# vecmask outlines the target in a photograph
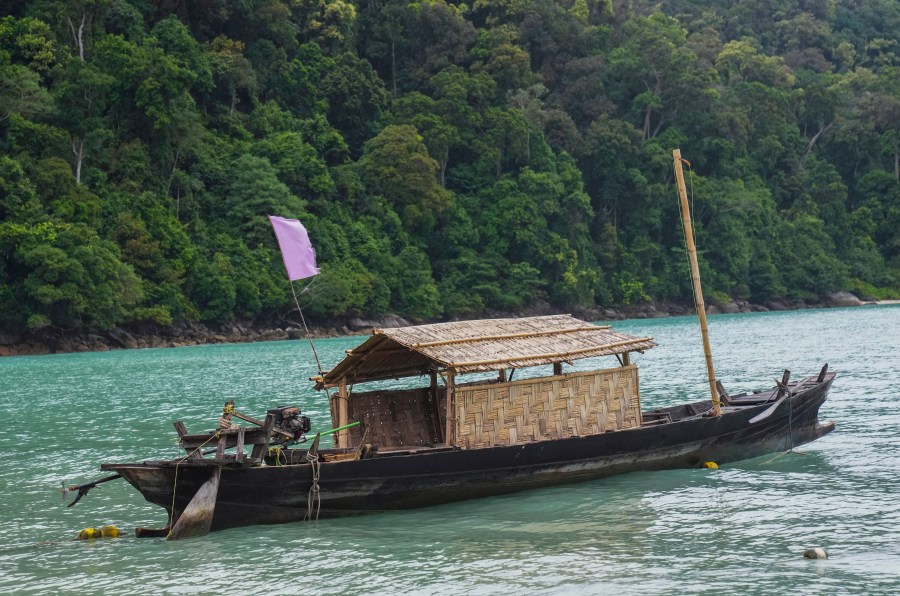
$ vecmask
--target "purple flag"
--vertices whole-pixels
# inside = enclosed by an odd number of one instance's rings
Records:
[[[315,252],[311,244],[306,230],[298,220],[282,218],[275,216],[268,216],[274,229],[290,281],[313,276],[319,273],[316,263]]]

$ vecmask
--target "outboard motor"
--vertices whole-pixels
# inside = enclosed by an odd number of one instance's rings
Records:
[[[310,431],[311,425],[309,417],[301,414],[300,408],[295,406],[286,406],[286,405],[268,410],[267,413],[275,415],[274,427],[293,436],[295,441],[300,442],[305,441],[304,434]]]

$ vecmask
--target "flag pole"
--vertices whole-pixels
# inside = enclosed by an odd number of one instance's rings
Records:
[[[289,280],[289,284],[291,288],[292,293],[295,304],[300,316],[306,335],[311,347],[317,366],[318,371],[320,375],[323,373],[322,367],[313,341],[305,320],[295,289],[293,280]]]

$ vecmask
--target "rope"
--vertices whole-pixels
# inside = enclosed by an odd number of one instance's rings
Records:
[[[290,285],[295,304],[299,313],[308,340],[312,349],[317,366],[320,375],[323,374],[323,370],[308,328],[295,290],[293,281],[291,281]]]
[[[324,373],[322,366],[302,311],[295,289],[293,281],[289,281],[294,301],[302,322],[306,335],[311,347],[317,366],[318,371],[320,376],[325,374]],[[326,386],[325,392],[330,404],[332,398],[329,390]],[[312,285],[311,281],[301,292],[301,294],[305,292]]]
[[[312,471],[312,483],[308,493],[307,512],[304,517],[304,521],[313,520],[317,521],[319,517],[320,507],[319,481],[320,477],[320,464],[317,453],[312,453],[308,450],[306,454],[306,459],[310,464]],[[315,509],[315,518],[313,518],[313,509]]]
[[[280,467],[282,465],[287,465],[288,463],[286,454],[284,454],[282,446],[273,446],[268,449],[268,455],[275,458],[275,463],[276,467]],[[281,463],[281,458],[284,457],[284,464]]]

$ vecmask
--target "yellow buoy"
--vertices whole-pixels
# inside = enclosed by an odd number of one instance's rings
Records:
[[[90,527],[91,528],[86,528],[80,531],[78,535],[78,540],[90,540],[95,539],[101,537],[101,532],[99,529]]]
[[[116,538],[120,536],[120,530],[115,526],[111,525],[107,525],[100,528],[94,528],[92,527],[86,528],[79,532],[77,539],[80,540],[91,540],[99,538]]]
[[[711,462],[703,462],[702,467],[710,469],[718,469],[718,465],[714,462],[709,461]]]

